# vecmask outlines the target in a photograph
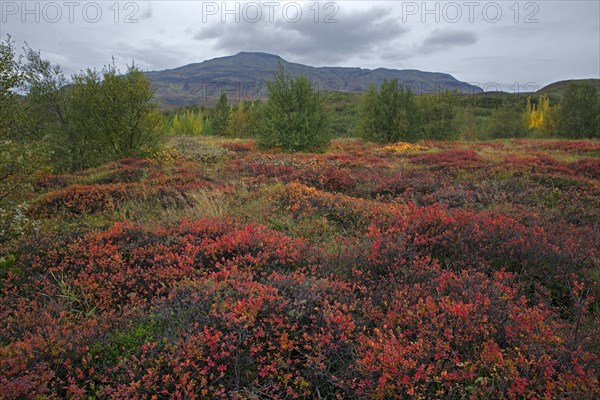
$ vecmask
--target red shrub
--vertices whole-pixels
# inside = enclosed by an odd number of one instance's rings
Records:
[[[168,300],[154,309],[154,315],[167,319],[160,324],[179,327],[186,335],[169,338],[168,342],[153,341],[142,348],[140,356],[127,361],[121,374],[112,378],[116,385],[118,397],[144,397],[153,393],[190,398],[231,398],[258,390],[265,396],[277,398],[290,397],[313,397],[318,389],[323,395],[344,394],[342,376],[352,360],[351,352],[356,326],[347,303],[340,303],[352,299],[352,285],[311,278],[303,274],[271,274],[259,283],[254,280],[252,274],[229,270],[212,276],[209,280],[188,284],[174,291]],[[139,377],[139,385],[129,385],[131,374]],[[339,371],[340,378],[332,377],[333,371]]]
[[[600,143],[586,140],[575,140],[547,141],[531,140],[529,141],[523,141],[518,143],[528,149],[535,150],[543,150],[562,151],[572,153],[577,153],[596,152],[600,151]]]
[[[145,159],[137,159],[129,158],[110,163],[94,168],[79,172],[75,175],[79,178],[79,184],[82,180],[89,183],[89,176],[98,177],[91,183],[99,184],[122,183],[142,182],[150,175],[160,173],[159,165]]]
[[[108,184],[104,185],[72,185],[62,189],[50,192],[42,196],[40,200],[33,210],[34,214],[40,217],[48,217],[65,213],[77,215],[96,212],[105,211],[109,212],[115,210],[118,205],[124,201],[130,199],[143,195],[145,190],[137,184]]]
[[[385,273],[400,267],[415,257],[433,257],[438,260],[447,268],[457,271],[464,268],[473,268],[489,272],[503,268],[519,273],[522,278],[532,283],[541,283],[550,290],[553,304],[568,307],[572,306],[566,282],[572,273],[580,273],[583,279],[593,269],[600,252],[593,230],[575,227],[565,223],[547,228],[538,225],[526,226],[515,219],[501,214],[460,210],[448,211],[438,206],[413,207],[393,221],[371,229],[372,249],[370,258],[373,265]],[[588,277],[587,286],[593,286]]]
[[[261,160],[250,162],[243,162],[239,164],[241,170],[253,177],[266,178],[274,178],[278,181],[286,183],[296,181],[315,188],[323,190],[339,192],[346,192],[352,190],[356,185],[349,172],[336,166],[328,164],[322,164],[318,162],[305,164],[283,164],[267,163]]]
[[[396,197],[405,194],[415,193],[422,194],[420,195],[434,192],[440,188],[441,182],[432,175],[426,171],[414,170],[406,170],[401,172],[403,173],[393,175],[386,178],[376,186],[375,190],[371,193],[372,197]]]
[[[597,267],[599,258],[596,161],[591,158],[568,164],[535,152],[488,165],[473,151],[460,149],[484,146],[461,143],[430,143],[447,151],[413,156],[379,154],[376,145],[353,140],[333,143],[335,155],[252,153],[227,161],[225,182],[239,178],[274,184],[256,197],[236,196],[230,207],[249,199],[260,208],[240,207],[240,215],[267,221],[270,227],[226,219],[179,221],[174,225],[148,229],[123,221],[104,231],[85,232],[85,224],[73,231],[41,229],[10,248],[13,255],[0,258],[0,398],[70,398],[74,399],[175,398],[470,398],[599,398]],[[40,215],[59,218],[90,212],[110,211],[128,199],[149,198],[185,204],[188,191],[222,185],[208,180],[194,162],[158,164],[132,158],[72,175],[41,178],[48,190],[33,208]],[[527,141],[511,143],[510,147],[542,146],[545,142]],[[215,180],[220,171],[210,169]],[[226,192],[235,194],[235,184]]]
[[[448,150],[439,152],[422,154],[411,157],[411,161],[416,164],[428,165],[435,170],[471,169],[479,167],[483,165],[483,162],[477,153],[477,152],[470,150]]]
[[[34,184],[35,189],[41,191],[51,190],[63,188],[72,184],[73,177],[68,175],[62,174],[61,175],[43,174],[38,178]]]
[[[374,220],[385,219],[392,216],[402,206],[390,204],[384,204],[368,200],[360,199],[341,194],[335,194],[322,191],[292,182],[274,193],[273,202],[279,210],[284,211],[285,215],[300,220],[307,218],[323,217],[339,229],[353,235],[363,235]]]
[[[364,302],[363,313],[372,319],[375,329],[360,334],[357,364],[360,378],[356,380],[356,390],[360,397],[377,398],[448,398],[456,396],[470,398],[551,398],[566,393],[575,398],[591,398],[598,394],[598,381],[594,375],[597,364],[596,356],[571,347],[572,343],[563,336],[568,330],[568,325],[554,319],[552,311],[544,306],[530,306],[517,288],[514,276],[500,272],[488,276],[472,270],[452,272],[440,268],[439,264],[425,258],[406,264],[402,279],[381,280],[377,288],[372,288],[372,297]]]
[[[297,267],[303,264],[304,245],[302,241],[288,238],[281,234],[270,231],[263,227],[249,225],[239,228],[228,222],[199,221],[192,223],[183,223],[175,228],[151,231],[127,224],[117,224],[105,232],[89,234],[71,243],[65,244],[41,257],[31,260],[31,264],[36,271],[43,272],[47,269],[53,274],[59,274],[73,280],[73,289],[84,291],[96,307],[105,310],[145,303],[156,297],[165,295],[170,289],[170,283],[218,269],[232,262],[240,268],[245,267],[257,270],[265,270]]]
[[[569,165],[569,167],[578,175],[582,175],[594,179],[600,180],[600,159],[594,159],[587,158],[581,159]]]
[[[502,164],[502,168],[505,169],[522,174],[531,174],[535,173],[544,174],[554,174],[571,175],[572,173],[567,164],[556,160],[544,154],[529,153],[526,157],[507,156]]]
[[[237,153],[243,153],[251,151],[255,149],[254,144],[251,142],[226,142],[222,144],[222,146],[229,150],[233,151]]]
[[[185,200],[185,192],[201,188],[213,187],[213,184],[204,179],[202,175],[189,169],[184,165],[176,165],[173,175],[168,175],[158,169],[147,170],[137,169],[141,166],[148,167],[150,162],[143,160],[124,160],[114,165],[125,164],[114,170],[108,169],[111,173],[107,175],[98,170],[94,172],[103,177],[95,184],[81,185],[75,184],[61,189],[48,192],[41,196],[37,203],[32,209],[33,214],[39,217],[48,217],[64,215],[79,215],[83,214],[114,211],[124,202],[138,198],[148,198],[155,197],[163,201],[178,201]],[[92,173],[90,169],[86,174]],[[78,179],[84,179],[86,175]],[[108,183],[115,181],[119,183]]]

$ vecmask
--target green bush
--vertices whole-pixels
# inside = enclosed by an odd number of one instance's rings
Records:
[[[147,79],[141,71],[134,66],[129,67],[127,73],[121,76],[114,66],[108,66],[100,73],[89,70],[84,73],[74,76],[74,82],[71,89],[68,127],[65,131],[68,144],[74,145],[69,154],[71,161],[70,169],[79,169],[122,158],[140,156],[144,151],[157,145],[161,128],[162,118],[153,102],[153,92]]]
[[[377,142],[387,143],[401,141],[408,141],[416,139],[418,120],[417,106],[413,93],[409,90],[405,90],[396,79],[389,81],[385,79],[379,91],[372,84],[362,98],[359,113],[359,123],[362,135],[364,139]]]
[[[488,121],[486,132],[488,137],[493,139],[504,138],[513,138],[524,137],[528,135],[529,131],[521,106],[510,103],[507,102],[494,111]]]
[[[44,141],[49,149],[56,169],[77,170],[95,166],[116,159],[139,156],[158,143],[163,118],[153,102],[153,91],[147,78],[135,65],[130,66],[125,74],[121,74],[114,65],[107,66],[100,72],[90,69],[72,76],[71,82],[66,79],[59,66],[42,59],[40,53],[26,47],[25,52],[26,61],[22,66],[24,81],[23,87],[28,94],[24,101],[29,121],[27,134],[21,136]]]
[[[558,117],[559,129],[561,136],[575,138],[600,138],[600,102],[597,89],[592,84],[582,83],[570,83],[567,87],[560,108]]]
[[[458,95],[454,92],[449,91],[431,95],[423,95],[418,97],[418,101],[420,120],[419,139],[445,140],[452,140],[457,139],[459,131],[456,110],[458,102]]]
[[[262,110],[260,128],[257,140],[257,144],[262,148],[281,148],[286,151],[323,151],[328,145],[330,138],[328,121],[324,106],[324,97],[317,91],[313,90],[310,80],[303,75],[296,78],[286,77],[282,65],[274,75],[274,80],[267,83],[268,99]]]

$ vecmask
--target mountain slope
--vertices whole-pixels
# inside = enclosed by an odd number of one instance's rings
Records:
[[[567,87],[571,83],[585,83],[590,84],[596,87],[600,93],[600,79],[578,79],[576,80],[570,80],[558,81],[550,84],[544,87],[537,92],[536,91],[536,95],[541,95],[546,94],[558,100],[562,99],[563,94]]]
[[[481,88],[457,80],[449,74],[418,71],[420,70],[398,70],[381,68],[373,70],[358,68],[336,67],[315,67],[289,62],[274,54],[243,52],[233,56],[217,58],[169,70],[148,72],[146,74],[156,90],[156,99],[161,107],[170,107],[210,102],[223,90],[227,92],[229,100],[233,102],[246,99],[266,98],[266,90],[265,83],[271,79],[279,63],[283,65],[286,73],[295,76],[302,74],[308,76],[319,89],[327,91],[361,92],[367,90],[370,83],[381,84],[384,79],[398,79],[400,83],[410,88],[416,93],[435,93],[447,89],[458,90],[464,93],[481,93]]]

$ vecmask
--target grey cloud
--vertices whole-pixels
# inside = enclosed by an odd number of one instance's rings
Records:
[[[174,65],[180,65],[185,56],[185,52],[162,44],[154,40],[147,40],[141,45],[134,46],[124,42],[117,43],[118,50],[114,53],[115,56],[128,63],[134,60],[136,65],[145,70],[158,70],[171,68]]]
[[[233,53],[244,50],[258,50],[291,56],[300,61],[308,61],[312,64],[322,64],[342,62],[361,53],[370,53],[389,48],[391,42],[409,31],[408,28],[399,24],[396,20],[389,17],[390,11],[380,7],[374,7],[366,11],[351,13],[340,13],[335,17],[339,22],[333,23],[315,22],[312,16],[307,15],[295,23],[278,20],[271,24],[267,21],[254,23],[249,22],[214,24],[206,27],[193,36],[198,40],[210,40],[215,39],[214,48],[226,52]]]
[[[138,17],[141,19],[149,19],[153,17],[153,10],[152,5],[149,1],[142,10]]]
[[[392,39],[396,39],[408,32],[408,28],[399,24],[395,19],[389,18],[390,11],[384,8],[375,7],[367,11],[338,16],[339,23],[316,23],[309,19],[304,19],[295,24],[279,23],[281,28],[286,29],[299,35],[298,41],[292,49],[297,55],[314,54],[325,60],[328,55],[336,61],[358,53],[375,52],[379,49],[388,45]]]
[[[214,39],[218,38],[223,34],[224,30],[222,26],[220,25],[213,25],[211,26],[206,28],[199,31],[193,35],[193,38],[197,40],[201,40]]]
[[[445,50],[452,47],[469,45],[477,43],[478,38],[477,34],[473,32],[461,30],[435,30],[424,40],[422,45],[417,50],[418,52],[426,54]]]

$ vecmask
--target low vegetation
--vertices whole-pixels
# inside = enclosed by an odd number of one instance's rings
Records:
[[[2,258],[0,313],[5,328],[0,335],[0,388],[4,397],[137,398],[159,393],[167,397],[238,397],[445,398],[456,396],[471,398],[593,398],[598,396],[598,294],[600,144],[594,141],[521,140],[466,143],[431,141],[382,147],[355,140],[334,140],[329,151],[319,154],[258,151],[251,140],[198,139],[185,145],[171,142],[169,153],[153,153],[150,160],[128,159],[71,174],[46,174],[36,177],[34,199],[24,213],[37,222],[36,230],[3,248],[10,252]]]

